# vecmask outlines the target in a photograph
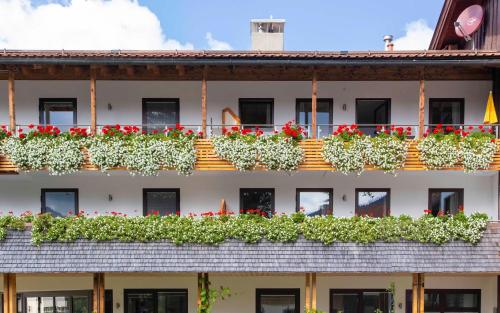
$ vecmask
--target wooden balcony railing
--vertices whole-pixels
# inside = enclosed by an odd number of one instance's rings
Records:
[[[236,171],[235,167],[227,161],[219,159],[215,154],[210,139],[199,139],[196,144],[197,154],[197,160],[195,170],[200,171]],[[303,162],[299,167],[299,171],[329,171],[333,170],[330,164],[324,161],[321,152],[323,143],[322,140],[307,139],[299,143],[303,149],[305,154],[305,158]],[[403,170],[408,171],[426,170],[425,166],[419,159],[419,153],[416,147],[416,141],[411,141],[408,155]],[[0,174],[15,174],[19,172],[17,168],[4,156],[0,156]],[[497,152],[491,166],[488,170],[500,171],[500,152]],[[85,160],[82,170],[87,171],[97,171],[98,168],[89,163],[87,154]],[[463,170],[459,163],[456,167],[445,169],[446,170]],[[366,170],[378,170],[370,166],[366,166]],[[266,170],[262,167],[258,167],[254,170]],[[500,140],[497,140],[497,145],[500,145]],[[116,168],[113,170],[119,170],[123,168]]]

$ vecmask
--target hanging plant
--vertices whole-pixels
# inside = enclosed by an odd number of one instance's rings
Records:
[[[375,137],[369,138],[366,154],[367,163],[377,168],[382,170],[386,173],[395,173],[396,170],[400,169],[404,166],[406,159],[409,145],[407,139],[411,134],[411,128],[409,127],[405,129],[401,127],[397,127],[391,126],[390,129],[384,129],[380,126],[376,128],[378,131]]]
[[[81,151],[81,147],[78,141],[72,140],[63,140],[53,139],[52,145],[49,150],[47,156],[47,168],[51,175],[62,175],[77,172],[80,168],[84,160],[84,157]]]
[[[256,142],[259,162],[269,170],[282,171],[295,171],[304,158],[304,153],[298,142],[303,139],[303,129],[299,126],[288,122],[282,129],[282,131],[269,136],[261,136]]]
[[[354,125],[348,126],[342,125],[337,128],[333,135],[324,140],[322,152],[323,158],[333,166],[336,170],[346,174],[354,172],[360,174],[364,171],[365,161],[365,152],[369,144],[368,138]]]
[[[107,172],[111,168],[122,166],[123,162],[123,158],[126,151],[125,147],[125,143],[123,140],[116,138],[111,138],[97,137],[92,139],[88,146],[89,159],[90,163],[96,166],[103,172]]]
[[[424,134],[424,138],[416,145],[420,153],[420,159],[428,169],[441,169],[455,166],[460,160],[460,148],[459,144],[461,135],[461,130],[456,130],[452,127],[449,126],[444,128],[439,124],[431,131],[429,130]]]
[[[213,137],[212,142],[215,154],[220,158],[229,161],[240,171],[245,171],[253,169],[257,163],[257,149],[255,143],[258,137],[264,133],[257,129],[253,133],[251,129],[242,129],[238,126],[233,126],[230,131],[224,128],[223,131],[223,135]]]
[[[473,128],[469,126],[469,132],[462,132],[463,137],[460,143],[462,161],[465,172],[473,172],[480,170],[488,169],[493,161],[494,156],[497,151],[497,146],[493,132],[491,128],[487,131],[485,130],[483,126],[479,126],[479,131],[471,132]]]

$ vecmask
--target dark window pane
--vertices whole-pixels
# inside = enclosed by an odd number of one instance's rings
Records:
[[[333,211],[332,205],[333,201],[332,197],[332,193],[330,190],[320,191],[312,191],[298,190],[298,209],[303,211],[306,215],[310,216],[327,215],[331,215]]]
[[[389,191],[375,190],[363,190],[361,191],[356,191],[356,206],[355,211],[356,215],[361,216],[380,217],[389,216]]]
[[[127,313],[155,313],[154,306],[154,301],[152,293],[134,293],[132,294],[127,294]]]
[[[319,137],[323,137],[329,135],[332,131],[332,127],[328,125],[332,124],[333,102],[331,99],[318,99],[317,104],[317,124],[319,129],[318,134]],[[312,103],[311,99],[298,99],[296,107],[296,122],[306,128],[312,124]]]
[[[440,304],[440,300],[439,293],[427,293],[427,291],[424,295],[424,308],[426,312],[439,310]]]
[[[363,127],[362,124],[377,125],[386,125],[390,124],[390,99],[356,99],[356,122],[359,126],[360,130],[369,135],[374,135],[376,131],[376,126],[367,126]]]
[[[174,214],[175,215],[179,210],[178,204],[180,203],[178,198],[179,192],[178,190],[144,190],[144,198],[145,205],[144,212],[147,216],[149,214],[153,214],[157,213],[162,216]]]
[[[274,189],[240,189],[240,209],[245,213],[251,210],[258,210],[259,212],[263,212],[269,217],[273,216],[274,210]]]
[[[387,313],[389,312],[389,293],[385,292],[363,292],[362,297],[363,295],[363,313],[370,313],[375,312],[380,310],[381,311]]]
[[[42,193],[42,213],[49,213],[55,216],[65,216],[73,214],[78,214],[78,210],[76,202],[77,196],[76,191],[61,191],[43,190]]]
[[[89,304],[89,300],[88,296],[73,296],[72,298],[72,302],[73,312],[71,313],[87,313],[90,311]],[[57,297],[56,300],[57,302]]]
[[[295,306],[295,296],[291,295],[261,295],[261,312],[266,313],[293,313],[297,312]]]
[[[424,300],[425,312],[434,313],[432,312],[447,313],[463,312],[474,313],[479,313],[481,305],[480,296],[481,290],[441,289],[433,289],[431,290],[425,290]],[[406,313],[411,312],[412,304],[412,290],[406,290]]]
[[[332,313],[358,313],[358,309],[360,301],[359,293],[333,293],[332,296]]]
[[[446,307],[450,309],[470,309],[479,308],[479,297],[477,293],[447,293],[446,296]]]
[[[447,190],[433,190],[431,189],[429,193],[430,201],[429,199],[431,212],[434,216],[443,215],[453,215],[463,211],[463,190],[455,190],[451,189]]]
[[[158,313],[182,313],[187,311],[187,292],[158,292]]]
[[[72,127],[76,125],[77,121],[77,116],[76,99],[40,99],[40,118],[39,122],[41,125],[45,125],[49,124],[58,126],[61,131],[65,131]]]
[[[464,124],[464,99],[429,99],[429,124]]]
[[[105,313],[113,313],[113,290],[105,290]]]
[[[179,99],[143,99],[143,122],[144,130],[149,131],[155,130],[162,131],[167,127],[171,127],[179,122]]]
[[[240,119],[242,124],[247,125],[269,125],[273,124],[273,99],[240,99],[239,108]]]

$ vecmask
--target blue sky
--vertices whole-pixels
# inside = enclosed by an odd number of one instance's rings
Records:
[[[426,49],[431,37],[444,0],[352,0],[348,1],[330,0],[129,0],[0,0],[0,48],[15,49],[227,49],[246,50],[250,48],[249,20],[253,18],[267,18],[271,16],[286,19],[285,46],[286,50],[383,50],[382,37],[389,33],[396,37],[395,49]]]
[[[270,16],[286,19],[285,48],[292,50],[375,50],[383,46],[382,37],[386,34],[392,34],[397,37],[404,36],[406,24],[421,19],[425,20],[430,27],[434,29],[444,0],[352,0],[348,1],[330,0],[253,0],[246,1],[230,0],[211,0],[207,1],[195,0],[142,0],[141,3],[149,7],[160,19],[163,27],[168,35],[179,40],[191,42],[197,47],[206,47],[205,32],[210,32],[218,39],[230,43],[234,49],[248,49],[250,44],[249,39],[249,19],[254,18],[266,18]]]

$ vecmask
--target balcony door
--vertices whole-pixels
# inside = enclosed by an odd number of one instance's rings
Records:
[[[161,132],[167,127],[173,127],[177,123],[179,123],[180,102],[178,98],[146,98],[142,100],[142,117],[143,129],[147,132],[151,132],[155,130]]]
[[[361,131],[368,135],[374,135],[376,131],[376,125],[389,125],[391,122],[390,114],[391,110],[391,99],[356,99],[356,116],[355,121]]]
[[[77,98],[39,98],[39,125],[51,125],[56,126],[62,131],[68,130],[68,129],[77,125]]]
[[[125,307],[124,313],[188,313],[188,294],[187,289],[157,289],[153,290],[147,289],[136,289],[134,290],[124,289]]]
[[[274,116],[273,118],[274,110],[274,99],[264,99],[260,98],[256,99],[245,98],[241,98],[239,101],[239,115],[241,122],[244,126],[254,128],[256,125],[265,130],[272,130],[272,126],[274,123]]]
[[[322,137],[327,136],[332,133],[333,113],[333,99],[317,99],[317,113],[318,137]],[[307,129],[312,125],[312,101],[309,97],[308,99],[296,99],[296,122],[301,125]],[[309,129],[310,134],[313,129]]]
[[[464,123],[464,98],[430,98],[429,101],[429,124],[434,125],[438,124],[449,125],[460,125]]]

